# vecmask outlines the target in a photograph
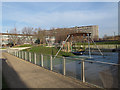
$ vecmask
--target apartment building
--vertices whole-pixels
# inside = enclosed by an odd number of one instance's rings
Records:
[[[36,37],[33,35],[17,34],[4,33],[0,33],[0,37],[1,45],[4,46],[8,45],[8,44],[12,43],[16,45],[25,44],[32,44],[36,41]]]
[[[75,29],[77,33],[78,32],[81,31],[79,32],[91,33],[91,37],[95,40],[98,40],[99,38],[99,34],[98,29],[99,29],[98,25],[93,25],[89,26],[85,26],[77,27],[77,26],[70,29]]]

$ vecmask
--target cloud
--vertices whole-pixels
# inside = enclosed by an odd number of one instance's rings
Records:
[[[4,18],[4,20],[10,20],[15,21],[19,23],[24,23],[22,22],[32,24],[43,25],[47,25],[51,24],[53,25],[58,23],[58,24],[62,23],[60,24],[67,24],[67,23],[71,24],[74,23],[72,24],[76,23],[74,24],[79,23],[84,23],[97,22],[102,21],[102,23],[107,22],[107,21],[104,20],[108,20],[108,23],[111,19],[117,18],[116,17],[117,14],[109,14],[112,12],[100,12],[92,11],[94,12],[90,11],[69,11],[67,12],[58,12],[46,13],[42,12],[34,14],[27,13],[17,12],[11,13],[9,17],[7,17],[7,14]]]
[[[3,17],[3,21],[11,21],[16,22],[19,29],[19,30],[25,26],[28,25],[32,27],[40,27],[44,29],[49,29],[53,27],[61,27],[59,28],[66,27],[76,26],[87,25],[99,25],[99,32],[101,35],[101,36],[105,35],[102,33],[107,33],[111,36],[114,30],[117,32],[117,10],[113,9],[109,8],[111,9],[94,10],[77,10],[71,11],[73,10],[65,11],[64,10],[60,12],[58,11],[51,12],[47,12],[41,11],[36,13],[23,11],[16,11],[18,10],[11,12],[12,11],[3,12],[4,16]]]

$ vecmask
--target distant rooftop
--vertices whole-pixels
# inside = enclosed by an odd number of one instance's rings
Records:
[[[6,33],[0,33],[0,35],[15,35],[26,36],[33,36],[35,35],[27,34],[18,34]]]

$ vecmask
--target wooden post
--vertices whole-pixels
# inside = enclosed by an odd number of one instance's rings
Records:
[[[63,57],[63,75],[66,75],[66,66],[65,57]]]
[[[70,44],[71,43],[67,42],[68,50],[69,53],[70,51]]]

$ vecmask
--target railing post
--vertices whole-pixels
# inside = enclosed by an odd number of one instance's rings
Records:
[[[15,49],[14,51],[14,57],[15,55]]]
[[[25,51],[25,60],[27,60],[27,53]]]
[[[17,56],[17,49],[16,51],[16,58]]]
[[[17,52],[17,58],[18,56],[18,50]]]
[[[22,60],[24,58],[24,54],[22,50]]]
[[[22,52],[20,50],[20,58],[22,58]]]
[[[65,57],[63,57],[63,75],[66,75],[66,66]]]
[[[81,62],[81,76],[82,82],[85,82],[85,72],[84,69],[85,71],[84,61],[83,59]]]
[[[15,56],[15,51],[14,49],[13,55]]]
[[[18,52],[18,59],[19,57],[19,50]]]
[[[9,54],[9,49],[7,51]]]
[[[50,57],[50,70],[53,70],[52,61],[52,54]]]
[[[29,51],[29,59],[31,63],[31,53]]]
[[[14,56],[16,56],[16,49],[14,52]]]
[[[26,62],[28,59],[28,53],[26,51]]]
[[[20,57],[20,50],[19,52],[19,59]]]
[[[34,60],[35,58],[34,62],[36,65],[36,52],[34,55]]]
[[[19,50],[18,52],[18,59],[19,57]]]
[[[24,52],[24,60],[26,60],[26,52]]]
[[[41,54],[41,67],[43,67],[43,54]]]

